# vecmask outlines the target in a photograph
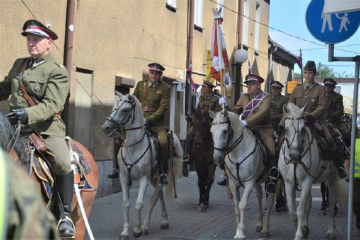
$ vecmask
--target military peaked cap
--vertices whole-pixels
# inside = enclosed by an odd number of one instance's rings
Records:
[[[335,85],[333,86],[337,85],[337,82],[330,78],[325,78],[323,82],[325,85]]]
[[[271,81],[271,86],[274,87],[282,88],[285,86],[278,81],[273,81],[272,83]]]
[[[149,65],[148,63],[149,70],[153,71],[162,72],[166,69],[161,65],[157,63],[150,63]]]
[[[210,87],[211,88],[215,87],[215,85],[209,81],[205,80],[204,81],[202,85],[202,86],[206,87]]]
[[[35,19],[30,19],[25,22],[22,29],[24,31],[21,33],[23,36],[27,36],[28,33],[44,37],[54,40],[58,39],[58,37],[56,33],[54,31],[47,27],[39,21]]]
[[[249,74],[244,78],[247,80],[243,83],[248,84],[250,82],[254,82],[254,81],[259,83],[263,83],[264,81],[265,80],[261,77],[257,75],[253,74]]]

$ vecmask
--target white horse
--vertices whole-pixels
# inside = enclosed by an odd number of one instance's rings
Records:
[[[306,105],[301,109],[292,103],[288,103],[288,105],[284,105],[284,114],[286,114],[285,127],[285,139],[282,144],[279,157],[278,166],[284,179],[288,206],[290,216],[296,228],[295,240],[299,240],[306,237],[310,232],[308,225],[308,219],[312,201],[311,192],[312,184],[327,181],[329,189],[329,226],[327,231],[326,238],[331,239],[336,239],[335,229],[334,208],[337,196],[340,203],[346,205],[347,194],[342,184],[338,179],[338,174],[332,160],[323,160],[320,156],[317,141],[309,128],[305,125],[304,112]],[[295,208],[296,189],[301,189],[301,196],[296,213]]]
[[[243,125],[237,115],[234,113],[223,110],[216,114],[210,113],[214,119],[212,125],[211,130],[214,141],[214,150],[213,159],[216,164],[225,164],[225,168],[229,179],[229,185],[234,198],[235,211],[237,222],[237,230],[234,239],[247,239],[244,234],[245,222],[244,212],[246,210],[248,198],[255,187],[258,205],[256,232],[261,232],[261,238],[266,238],[270,237],[269,228],[269,224],[270,212],[272,208],[274,200],[273,194],[268,196],[266,217],[263,225],[262,201],[262,192],[261,183],[268,179],[268,173],[262,161],[263,157],[262,149],[259,142],[250,130]],[[239,190],[240,186],[245,188],[243,195],[240,202],[240,194]]]
[[[136,214],[136,218],[133,235],[137,238],[143,234],[147,235],[152,211],[159,198],[160,200],[162,215],[161,229],[169,229],[169,224],[167,219],[168,215],[166,210],[163,192],[163,186],[158,185],[158,171],[154,172],[157,168],[156,149],[153,141],[151,140],[144,127],[144,120],[141,105],[137,98],[131,95],[122,95],[116,92],[120,97],[119,101],[115,105],[109,117],[102,127],[102,131],[110,137],[117,131],[121,132],[126,131],[126,139],[123,143],[118,155],[118,161],[120,168],[120,181],[123,193],[124,228],[121,234],[121,239],[129,239],[129,210],[130,206],[129,195],[129,189],[132,180],[139,180],[139,190],[137,199],[135,204]],[[183,162],[182,158],[174,158],[170,157],[168,160],[168,177],[169,183],[166,187],[166,193],[167,197],[170,201],[174,200],[174,180],[181,176],[182,166]],[[144,220],[143,226],[141,226],[141,211],[143,207],[143,198],[150,181],[155,190],[151,198],[149,211]],[[183,156],[183,151],[177,136],[173,133],[175,150],[178,156]]]

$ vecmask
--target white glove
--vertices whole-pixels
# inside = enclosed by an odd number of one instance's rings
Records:
[[[227,101],[225,97],[220,97],[219,99],[219,103],[220,105],[224,104],[224,106],[227,106]]]
[[[247,122],[245,120],[241,120],[242,124],[245,126],[247,126]]]

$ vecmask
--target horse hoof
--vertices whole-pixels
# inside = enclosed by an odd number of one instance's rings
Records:
[[[169,229],[169,224],[167,223],[162,223],[160,227],[160,229],[164,229],[162,230],[166,229]]]
[[[261,232],[262,230],[262,226],[256,226],[256,232]]]
[[[120,240],[129,240],[129,236],[125,235],[127,236],[123,235],[121,235],[119,239]]]
[[[144,230],[143,231],[143,235],[148,235],[148,229]]]
[[[266,232],[261,232],[261,236],[260,234],[261,238],[270,238],[270,234],[269,231],[264,231]]]
[[[133,235],[135,238],[138,238],[142,236],[142,231],[138,232],[134,232]]]
[[[326,239],[336,239],[336,234],[334,233],[327,233],[326,235]]]
[[[207,210],[208,206],[208,205],[201,204],[197,206],[197,210],[199,211],[203,211]]]
[[[326,215],[326,211],[324,210],[320,210],[319,215],[323,216]]]
[[[302,226],[302,231],[304,238],[307,238],[308,234],[309,236],[310,231],[308,227],[309,226],[303,225]]]

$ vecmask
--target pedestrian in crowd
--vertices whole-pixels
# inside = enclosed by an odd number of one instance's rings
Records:
[[[360,229],[360,180],[360,136],[359,131],[360,133],[360,128],[359,126],[355,146],[355,158],[354,171],[353,200],[353,211],[356,217],[356,226],[359,231]]]
[[[219,104],[219,97],[213,92],[214,84],[206,80],[204,80],[201,89],[201,95],[198,103],[197,108],[202,108],[209,107],[209,110],[216,112],[220,111],[222,109],[220,105]],[[190,156],[192,145],[194,138],[193,127],[191,126],[188,131],[186,137],[186,151],[184,155],[184,161],[189,161],[191,157]],[[187,115],[186,120],[191,123],[191,116]]]
[[[0,190],[2,197],[4,201],[0,201],[0,210],[4,208],[6,214],[2,215],[5,212],[0,211],[0,223],[5,223],[0,225],[0,239],[14,240],[21,239],[58,239],[55,217],[46,209],[40,192],[34,181],[28,175],[19,165],[12,160],[4,150],[7,146],[5,145],[0,147],[0,169],[2,169],[4,174],[0,175],[0,181],[4,184]],[[6,206],[1,206],[1,203],[6,203]]]
[[[267,163],[269,170],[269,174],[270,182],[266,190],[267,193],[271,194],[276,192],[275,180],[279,177],[279,170],[277,167],[277,159],[275,158],[274,131],[270,121],[271,95],[261,90],[261,85],[264,81],[263,77],[253,74],[248,74],[244,83],[247,84],[248,89],[248,93],[241,96],[233,108],[227,107],[228,110],[232,111],[240,115],[243,125],[256,130],[260,134],[260,139],[266,148],[267,152]],[[225,97],[221,97],[219,100],[220,105],[223,104],[227,106],[227,102]]]
[[[304,116],[309,127],[311,128],[316,120],[322,126],[323,132],[320,132],[326,141],[329,147],[330,155],[338,171],[339,176],[341,179],[347,176],[343,166],[342,157],[340,151],[332,139],[329,131],[326,125],[326,121],[325,117],[327,109],[326,108],[326,103],[325,92],[324,87],[314,82],[316,71],[316,66],[314,61],[308,61],[305,66],[303,72],[305,79],[305,83],[297,85],[294,89],[289,99],[289,102],[293,103],[300,108],[304,107],[306,104],[306,108],[304,112]],[[282,134],[284,127],[286,115],[284,114],[280,123],[277,130],[278,134]]]
[[[170,154],[168,146],[168,140],[165,125],[165,118],[167,110],[170,104],[171,89],[169,85],[160,80],[161,77],[165,68],[158,63],[151,63],[148,65],[149,69],[149,80],[139,81],[137,84],[133,94],[137,98],[138,98],[142,106],[144,117],[146,119],[145,124],[147,128],[152,130],[158,134],[159,138],[160,148],[159,159],[159,174],[160,172],[159,181],[159,185],[167,185],[168,183],[167,175],[168,165],[168,158]]]
[[[49,159],[56,176],[56,184],[62,204],[65,217],[59,219],[58,229],[60,238],[69,238],[74,237],[75,233],[74,225],[70,217],[73,194],[74,175],[71,169],[71,161],[68,147],[64,139],[65,135],[65,125],[60,116],[60,112],[64,109],[64,105],[69,92],[69,83],[68,74],[66,68],[53,57],[50,52],[50,48],[54,42],[58,37],[55,32],[36,19],[26,20],[23,26],[21,34],[26,38],[27,48],[30,57],[25,57],[17,59],[8,74],[0,84],[0,100],[7,100],[10,96],[10,105],[11,115],[18,121],[25,125],[25,128],[33,129],[42,136],[48,149],[55,157]]]

